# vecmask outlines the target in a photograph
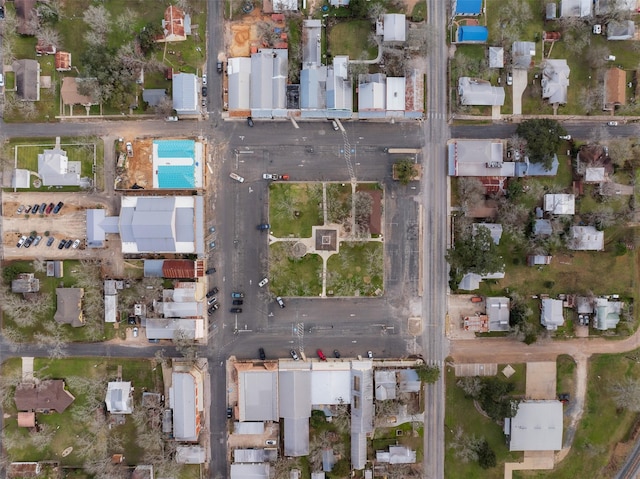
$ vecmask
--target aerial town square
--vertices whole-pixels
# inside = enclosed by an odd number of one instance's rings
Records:
[[[640,0],[0,0],[0,479],[415,479],[640,478],[640,309],[634,306],[639,292],[640,147]]]

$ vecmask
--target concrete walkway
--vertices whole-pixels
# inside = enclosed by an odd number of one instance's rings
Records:
[[[22,357],[22,382],[34,382],[34,357]]]

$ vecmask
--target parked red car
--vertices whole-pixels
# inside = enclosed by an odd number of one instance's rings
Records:
[[[327,359],[322,350],[320,349],[318,349],[317,352],[318,357],[323,361],[326,361]]]

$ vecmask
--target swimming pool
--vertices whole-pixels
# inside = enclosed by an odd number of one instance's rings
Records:
[[[172,158],[189,158],[193,160],[194,158],[195,140],[161,140],[153,143],[157,145],[157,155],[159,159]]]
[[[158,184],[159,188],[174,189],[193,188],[195,185],[194,170],[193,166],[165,166],[159,165],[157,174],[158,180]]]

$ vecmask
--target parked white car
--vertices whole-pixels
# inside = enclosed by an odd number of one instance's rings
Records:
[[[241,183],[242,183],[246,180],[244,178],[239,175],[235,173],[230,173],[230,177],[235,180]]]
[[[264,286],[269,282],[268,278],[265,277],[265,278],[260,281],[258,285],[260,286],[258,287],[262,287]]]

